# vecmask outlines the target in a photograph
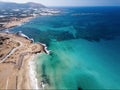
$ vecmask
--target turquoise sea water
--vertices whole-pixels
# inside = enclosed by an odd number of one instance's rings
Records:
[[[120,89],[120,65],[119,67],[120,59],[120,16],[119,18],[120,12],[120,7],[81,7],[77,8],[57,8],[62,11],[60,15],[52,16],[42,16],[38,17],[23,25],[19,27],[12,28],[10,32],[16,32],[20,30],[21,31],[38,42],[38,41],[46,44],[51,51],[50,55],[42,54],[39,55],[37,60],[36,61],[36,65],[37,77],[39,80],[39,84],[38,82],[39,85],[41,81],[48,86],[45,88],[54,89],[68,89],[68,90],[72,89],[77,90],[92,89]]]

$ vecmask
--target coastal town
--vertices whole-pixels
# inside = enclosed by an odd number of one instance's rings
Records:
[[[16,33],[10,33],[3,30],[5,30],[22,24],[36,17],[40,16],[51,15],[55,15],[60,13],[60,11],[56,9],[48,8],[40,4],[34,3],[28,3],[21,5],[22,4],[10,3],[8,5],[12,7],[7,7],[5,6],[9,3],[3,3],[4,9],[0,1],[0,89],[17,89],[30,89],[37,88],[33,86],[32,87],[31,82],[33,82],[30,76],[31,76],[32,71],[30,70],[31,64],[30,64],[31,62],[34,58],[36,54],[40,53],[44,53],[49,54],[49,52],[47,49],[46,45],[38,42],[39,43],[35,43],[34,40],[25,35],[21,32],[19,31]],[[43,84],[43,83],[41,85],[45,86]],[[1,32],[2,31],[4,32]]]
[[[0,30],[2,30],[17,26],[17,25],[21,25],[22,23],[27,22],[33,18],[39,16],[51,15],[55,15],[60,13],[60,11],[56,9],[49,8],[43,7],[45,8],[26,8],[28,9],[24,8],[19,8],[7,9],[9,8],[5,9],[0,9]]]

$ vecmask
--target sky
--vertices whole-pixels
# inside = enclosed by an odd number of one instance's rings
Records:
[[[0,0],[0,1],[11,2],[23,3],[28,2],[37,2],[47,6],[120,6],[120,0]]]

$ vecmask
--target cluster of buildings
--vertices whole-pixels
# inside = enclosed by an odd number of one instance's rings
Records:
[[[24,8],[21,8],[17,9],[0,9],[0,28],[2,28],[5,23],[6,25],[6,23],[11,21],[12,20],[19,20],[20,18],[33,17],[37,16],[50,15],[55,15],[60,13],[60,11],[55,9],[45,8],[26,8],[28,9]]]

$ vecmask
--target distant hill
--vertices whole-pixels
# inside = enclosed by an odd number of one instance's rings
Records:
[[[30,2],[21,4],[20,3],[6,2],[0,2],[0,9],[9,9],[22,8],[45,8],[45,6],[39,3]]]

